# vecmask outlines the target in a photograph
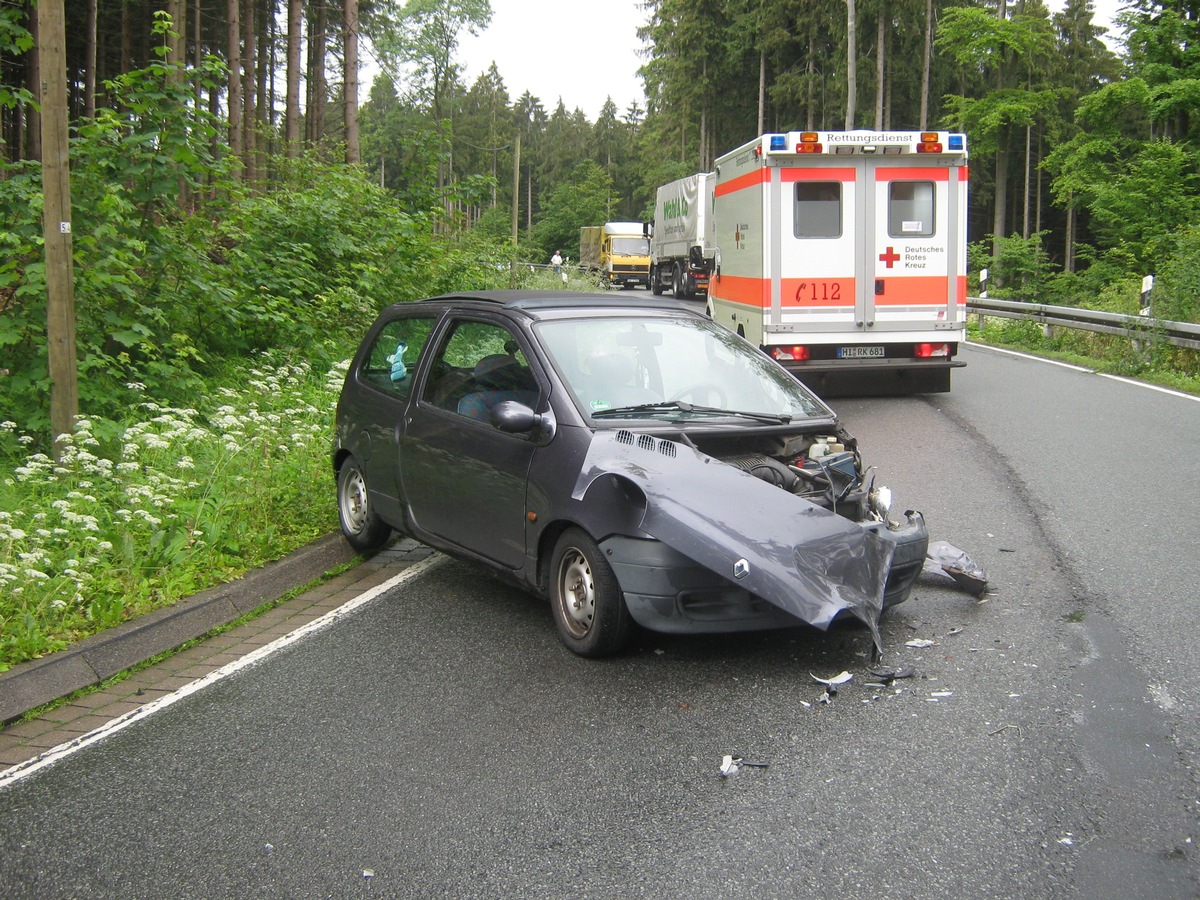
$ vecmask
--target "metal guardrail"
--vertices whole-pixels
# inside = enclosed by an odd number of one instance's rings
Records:
[[[1179,347],[1200,350],[1200,325],[1079,308],[1054,306],[1027,302],[967,297],[967,308],[970,313],[1039,322],[1045,325],[1071,328],[1128,337],[1133,340],[1150,342],[1163,341]]]

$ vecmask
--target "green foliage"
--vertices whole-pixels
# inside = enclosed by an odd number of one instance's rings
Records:
[[[1190,225],[1176,231],[1162,245],[1162,260],[1159,264],[1152,295],[1152,312],[1155,317],[1173,321],[1200,322],[1200,226]]]
[[[0,7],[0,56],[9,57],[17,57],[29,51],[34,45],[33,35],[21,24],[25,14],[21,9],[11,6]],[[0,82],[0,108],[10,108],[30,103],[34,100],[32,94],[26,87],[9,85]]]
[[[1116,164],[1108,177],[1092,186],[1090,208],[1097,233],[1107,245],[1126,246],[1143,267],[1151,266],[1157,243],[1176,229],[1194,222],[1200,210],[1200,196],[1196,193],[1200,183],[1200,161],[1196,149],[1166,141],[1155,141],[1143,145],[1130,156]]]
[[[547,258],[557,249],[569,256],[575,256],[579,245],[579,229],[584,226],[597,225],[609,220],[608,203],[612,187],[611,180],[601,167],[588,159],[575,168],[570,179],[560,184],[545,204],[543,215],[535,228],[534,239]]]
[[[997,299],[1018,299],[1033,302],[1048,302],[1044,296],[1047,285],[1054,271],[1054,267],[1043,245],[1046,233],[1041,231],[1027,239],[1014,235],[997,241],[998,251],[994,256],[991,241],[971,243],[968,248],[969,268],[976,273],[985,268],[989,268],[988,296]]]

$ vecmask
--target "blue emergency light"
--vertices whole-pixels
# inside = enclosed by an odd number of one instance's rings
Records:
[[[964,136],[960,134],[952,134],[948,136],[948,146],[951,151],[960,151],[964,150]]]
[[[782,151],[786,150],[786,135],[771,135],[770,138],[769,149],[772,151]]]

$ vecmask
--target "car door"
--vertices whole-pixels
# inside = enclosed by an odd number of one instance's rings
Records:
[[[370,344],[349,376],[354,389],[343,391],[339,420],[346,430],[340,437],[341,442],[361,463],[370,495],[370,503],[387,522],[398,524],[404,520],[400,502],[397,463],[405,414],[415,387],[419,357],[437,322],[437,311],[415,306],[382,323],[370,339]]]
[[[525,436],[502,433],[488,421],[487,411],[498,402],[512,399],[539,410],[545,399],[544,380],[536,374],[518,334],[501,321],[462,317],[450,321],[432,355],[419,401],[411,406],[400,453],[400,480],[409,520],[419,535],[452,545],[512,569],[521,568],[525,557],[526,492],[529,467],[538,445]]]

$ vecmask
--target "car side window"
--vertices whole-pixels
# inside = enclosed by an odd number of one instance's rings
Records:
[[[407,398],[411,392],[416,370],[416,363],[433,329],[436,320],[432,315],[400,318],[386,323],[372,344],[361,371],[361,378],[375,387],[402,398]]]
[[[460,320],[452,325],[430,364],[430,374],[421,400],[443,409],[486,423],[491,409],[501,401],[512,400],[536,409],[541,395],[538,383],[514,334],[502,326],[487,322]]]

